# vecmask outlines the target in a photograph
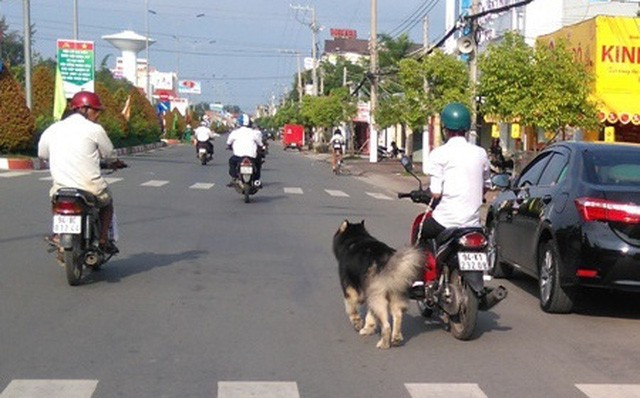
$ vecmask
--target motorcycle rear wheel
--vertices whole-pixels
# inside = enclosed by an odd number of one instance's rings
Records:
[[[469,340],[473,334],[476,326],[478,313],[479,300],[472,288],[462,279],[458,271],[454,270],[451,274],[451,284],[458,285],[459,289],[458,291],[462,292],[462,297],[459,298],[460,302],[460,307],[458,313],[450,316],[450,329],[453,336],[459,340]]]
[[[63,254],[65,272],[68,283],[71,286],[76,286],[80,284],[82,276],[83,265],[80,240],[82,236],[78,235],[74,235],[72,239],[72,248],[64,250],[64,256]]]
[[[244,201],[245,203],[249,203],[250,201],[250,186],[247,184],[245,184],[245,186],[243,188]]]

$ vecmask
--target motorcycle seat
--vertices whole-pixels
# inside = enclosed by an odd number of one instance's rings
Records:
[[[58,200],[62,197],[70,198],[77,198],[82,199],[85,204],[89,206],[96,206],[96,197],[91,193],[82,189],[65,187],[57,190],[53,197],[54,202]]]
[[[484,231],[482,227],[461,227],[463,228],[456,227],[452,227],[446,229],[437,236],[436,242],[439,247],[448,242],[452,240],[460,237],[470,232],[476,231],[480,232]]]

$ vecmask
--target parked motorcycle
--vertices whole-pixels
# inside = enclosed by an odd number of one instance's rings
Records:
[[[419,189],[406,193],[398,193],[398,198],[410,198],[413,202],[427,204],[425,212],[417,216],[412,224],[411,235],[411,244],[424,248],[426,253],[423,280],[415,282],[409,293],[410,298],[416,301],[422,315],[427,318],[435,317],[441,320],[454,337],[460,340],[469,340],[476,328],[478,312],[489,310],[508,295],[505,286],[494,288],[484,286],[484,273],[489,270],[490,264],[488,260],[488,239],[486,233],[482,227],[449,228],[444,231],[434,240],[421,238],[423,224],[432,214],[432,210],[435,206],[434,201],[428,189],[423,189],[421,181],[413,171],[411,160],[403,155],[401,162],[406,171],[418,180]]]
[[[53,230],[53,237],[48,239],[49,245],[49,252],[55,252],[57,260],[64,266],[66,277],[69,285],[74,286],[81,284],[84,267],[97,271],[104,264],[110,260],[113,254],[108,254],[101,250],[99,245],[100,229],[99,209],[96,205],[96,199],[94,195],[86,191],[74,188],[61,188],[52,196]],[[129,167],[123,162],[118,161],[110,166],[114,172],[118,168]],[[109,239],[116,240],[116,232],[112,226],[109,232]]]
[[[203,142],[199,141],[196,143],[196,147],[198,154],[197,156],[200,161],[202,165],[206,165],[209,160],[210,162],[213,158],[213,146],[211,143],[211,152],[209,152],[208,146],[208,142]]]
[[[239,193],[244,196],[244,203],[250,203],[250,196],[254,195],[261,188],[260,181],[255,178],[255,165],[253,161],[250,157],[245,157],[238,163],[237,170],[238,178],[234,185],[235,190]]]

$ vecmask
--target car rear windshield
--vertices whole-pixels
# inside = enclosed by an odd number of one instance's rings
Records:
[[[586,178],[588,182],[605,185],[613,185],[640,186],[640,146],[637,148],[617,147],[609,149],[600,148],[594,151],[588,150],[583,153],[585,166]]]

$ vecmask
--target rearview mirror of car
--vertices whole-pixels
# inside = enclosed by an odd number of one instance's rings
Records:
[[[494,175],[491,179],[492,184],[497,187],[504,189],[509,187],[511,183],[510,176],[509,174],[505,173],[501,174],[498,174]]]

